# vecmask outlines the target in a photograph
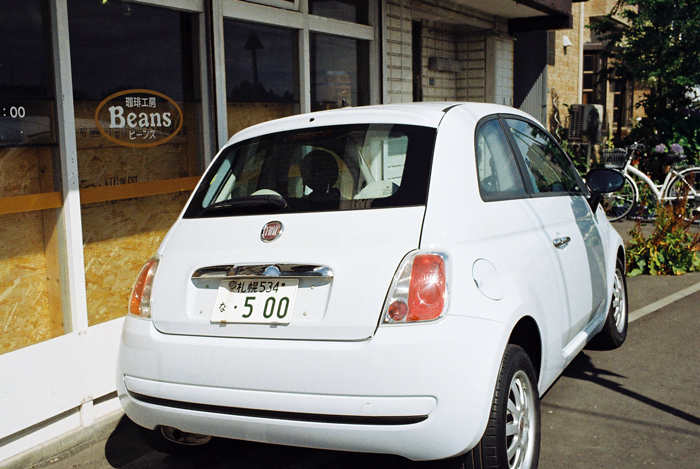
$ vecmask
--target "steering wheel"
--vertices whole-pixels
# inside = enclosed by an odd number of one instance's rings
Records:
[[[272,195],[274,196],[283,197],[279,193],[273,190],[269,189],[261,189],[252,193],[251,195],[254,196]]]

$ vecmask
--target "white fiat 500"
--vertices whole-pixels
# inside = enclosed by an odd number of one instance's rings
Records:
[[[177,453],[208,442],[212,436],[307,447],[401,455],[416,461],[459,457],[462,464],[506,468],[536,468],[540,441],[539,397],[593,337],[608,349],[622,345],[628,329],[623,243],[599,206],[600,194],[618,189],[624,179],[613,170],[593,170],[584,181],[552,138],[534,119],[516,109],[488,104],[426,103],[344,109],[296,116],[254,126],[236,134],[214,160],[156,254],[141,270],[131,297],[120,346],[117,381],[119,397],[127,416],[140,425],[155,448]]]

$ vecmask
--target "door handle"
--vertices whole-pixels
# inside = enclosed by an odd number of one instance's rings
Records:
[[[566,247],[571,240],[571,238],[567,236],[565,237],[561,237],[553,239],[553,243],[554,247],[558,248],[562,248]]]

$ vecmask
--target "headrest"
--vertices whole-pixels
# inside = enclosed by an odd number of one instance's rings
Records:
[[[301,163],[301,174],[304,184],[309,187],[314,191],[326,191],[337,182],[339,171],[338,165],[335,159],[328,151],[322,150],[313,150],[304,157]]]

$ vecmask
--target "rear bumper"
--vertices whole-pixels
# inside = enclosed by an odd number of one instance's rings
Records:
[[[497,375],[507,335],[503,324],[472,318],[446,316],[442,321],[430,324],[381,327],[370,341],[348,342],[232,339],[166,335],[157,331],[150,321],[127,318],[121,342],[117,381],[120,400],[127,415],[141,426],[169,425],[189,432],[253,441],[338,450],[397,454],[416,460],[440,459],[465,452],[479,441],[486,426]]]

